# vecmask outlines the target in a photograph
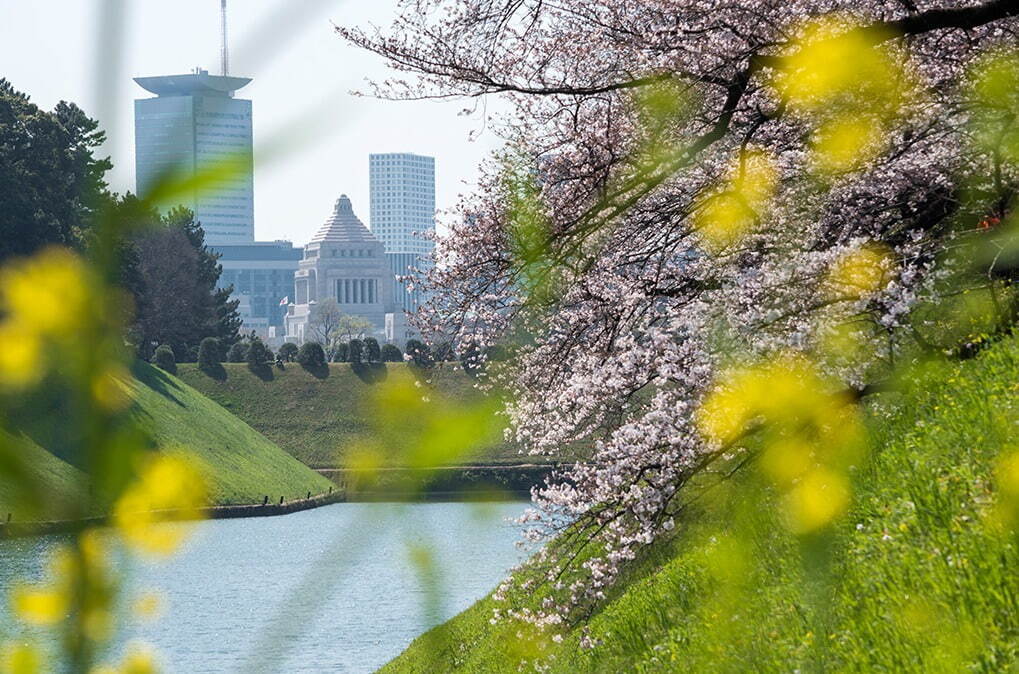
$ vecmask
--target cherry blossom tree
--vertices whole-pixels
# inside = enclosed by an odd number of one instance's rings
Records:
[[[386,57],[400,76],[377,86],[374,94],[394,98],[503,98],[511,110],[495,123],[508,147],[488,163],[479,189],[461,201],[439,243],[428,284],[435,292],[419,317],[421,328],[454,335],[461,348],[482,354],[492,344],[511,344],[512,361],[483,380],[514,393],[507,410],[515,437],[533,454],[552,454],[581,440],[593,446],[590,458],[535,492],[537,509],[527,516],[533,537],[561,536],[539,559],[557,596],[533,621],[554,624],[599,596],[640,548],[675,526],[685,483],[733,447],[705,436],[696,419],[706,394],[732,362],[793,352],[811,355],[826,374],[862,395],[906,349],[938,348],[923,313],[950,272],[962,265],[950,252],[980,223],[1007,218],[1017,179],[1014,162],[977,136],[974,73],[986,59],[1017,42],[1019,3],[1003,0],[557,0],[410,1],[389,31],[337,29],[350,42]],[[579,564],[582,580],[564,586],[563,569]],[[852,349],[830,348],[848,333]]]

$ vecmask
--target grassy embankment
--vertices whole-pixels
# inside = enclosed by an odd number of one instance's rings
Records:
[[[458,364],[447,363],[423,372],[402,363],[391,363],[355,371],[350,364],[330,364],[328,373],[316,377],[294,362],[287,365],[285,370],[274,369],[260,377],[250,371],[246,364],[226,363],[220,377],[210,376],[193,364],[178,365],[180,378],[221,405],[307,465],[318,468],[331,468],[340,465],[343,450],[358,438],[372,434],[370,392],[396,370],[409,370],[422,380],[426,378],[430,383],[422,385],[449,400],[467,405],[478,402],[482,394],[474,388],[473,379],[464,373]],[[521,456],[513,444],[499,442],[483,449],[471,458],[471,463],[506,464],[535,461],[535,457]]]
[[[281,495],[288,500],[328,491],[331,483],[290,456],[245,423],[179,379],[142,362],[135,369],[136,378],[128,386],[134,399],[134,413],[140,426],[155,441],[157,448],[181,448],[193,455],[205,474],[213,504],[240,504],[261,502],[264,496],[277,501]],[[71,464],[38,444],[30,444],[28,450],[38,455],[32,463],[54,501],[62,497],[75,495],[82,487],[81,472]],[[0,480],[0,513],[13,512],[17,519],[17,506],[12,503],[11,487]],[[49,423],[59,426],[61,419],[53,418]],[[39,440],[43,446],[50,444],[44,440]]]
[[[539,653],[552,672],[669,671],[1016,671],[1019,661],[1019,540],[989,525],[995,497],[995,467],[1003,453],[1015,451],[1019,413],[1019,341],[1009,339],[969,362],[937,364],[907,378],[898,392],[881,394],[868,402],[867,419],[873,447],[869,461],[854,473],[855,502],[836,530],[827,574],[808,575],[810,549],[780,528],[770,527],[741,546],[732,513],[748,511],[714,503],[710,495],[687,513],[672,539],[655,545],[588,617],[564,632],[562,643],[517,641],[517,625],[488,623],[497,604],[489,597],[415,641],[385,672],[467,671],[472,672],[516,672],[520,653]],[[602,644],[591,651],[578,647],[583,632]],[[744,479],[737,475],[727,493],[739,495]],[[828,586],[813,595],[808,577]],[[540,590],[524,601],[537,608]]]

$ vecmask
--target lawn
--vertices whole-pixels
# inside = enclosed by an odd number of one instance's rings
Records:
[[[444,397],[458,405],[468,406],[481,400],[482,394],[474,386],[474,380],[463,372],[457,364],[448,363],[430,370],[422,371],[402,363],[377,365],[356,370],[346,363],[330,364],[327,372],[311,374],[296,363],[287,364],[285,371],[274,368],[257,376],[245,364],[225,363],[219,376],[210,376],[193,364],[178,364],[181,379],[227,409],[285,450],[309,466],[327,468],[340,465],[344,451],[352,443],[373,433],[371,400],[372,391],[396,371],[411,370],[421,383],[423,393]],[[521,457],[512,443],[498,442],[483,449],[477,457],[481,463],[513,463],[521,461],[534,462],[534,457]]]
[[[699,506],[690,509],[673,537],[648,548],[610,595],[562,631],[560,644],[549,639],[552,633],[534,637],[514,623],[489,624],[494,607],[506,608],[489,597],[415,641],[385,672],[514,672],[523,658],[536,658],[552,672],[756,671],[868,671],[901,672],[1016,671],[1019,655],[1019,558],[1016,535],[993,526],[994,469],[1003,452],[1013,452],[1019,418],[1019,342],[1013,339],[995,346],[971,361],[936,363],[910,373],[896,390],[869,399],[865,409],[872,447],[870,458],[854,475],[855,502],[823,549],[792,536],[769,520],[768,495],[749,488],[748,475],[738,474],[716,497],[705,491]],[[517,599],[533,609],[539,605],[541,590]],[[589,651],[578,646],[584,634],[599,645]]]
[[[261,502],[265,496],[277,501],[282,495],[288,500],[305,496],[307,492],[320,493],[327,491],[332,483],[296,460],[238,418],[177,378],[144,363],[135,366],[135,378],[125,384],[134,399],[133,413],[139,425],[154,442],[156,449],[186,449],[205,473],[213,504],[232,504]],[[60,499],[79,497],[83,488],[82,473],[62,457],[60,434],[55,433],[52,448],[42,434],[24,444],[24,450],[33,453],[32,467],[47,487],[47,500],[54,505],[53,512],[61,511],[56,506]],[[0,480],[0,517],[11,511],[17,519],[18,511],[13,485]],[[58,428],[57,417],[51,417],[50,424]]]

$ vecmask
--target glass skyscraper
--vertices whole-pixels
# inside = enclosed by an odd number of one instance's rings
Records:
[[[182,205],[192,209],[206,234],[206,243],[211,246],[249,243],[254,241],[252,101],[233,98],[234,92],[251,82],[249,78],[210,75],[204,70],[197,70],[191,74],[135,78],[135,82],[157,97],[135,100],[136,190],[143,197],[164,176],[190,177],[203,171],[223,169],[224,175],[188,195],[175,196],[167,206]]]
[[[390,268],[395,276],[413,275],[413,269],[425,269],[428,263],[426,258],[433,248],[433,242],[418,235],[435,232],[435,158],[408,153],[370,154],[369,161],[370,201],[370,225],[372,233],[383,243]],[[407,287],[394,279],[394,298],[397,305],[412,313],[423,299],[416,285],[409,293]]]

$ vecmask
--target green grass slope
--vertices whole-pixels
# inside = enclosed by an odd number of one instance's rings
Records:
[[[128,384],[135,401],[134,412],[138,423],[153,439],[159,448],[181,448],[194,455],[197,463],[205,473],[213,504],[240,504],[261,502],[265,495],[276,501],[281,495],[289,500],[305,496],[307,492],[320,493],[327,491],[332,483],[292,457],[231,413],[175,377],[141,362],[135,369],[135,380]],[[23,442],[23,450],[32,453],[30,464],[46,489],[48,500],[54,503],[80,495],[82,474],[79,470],[49,451],[32,442]],[[0,479],[0,518],[12,511],[17,519],[17,499],[13,485]]]
[[[190,451],[209,471],[208,478],[211,498],[216,504],[259,503],[265,495],[276,500],[283,495],[287,500],[305,496],[309,490],[314,494],[327,491],[332,483],[293,458],[242,420],[179,379],[151,366],[143,365],[136,368],[137,383],[133,387],[139,424],[152,436],[160,447],[181,447]]]
[[[83,473],[79,470],[31,441],[22,439],[17,445],[18,451],[27,452],[26,463],[30,472],[31,483],[45,485],[47,494],[42,504],[44,510],[43,517],[59,510],[61,499],[79,499],[84,496],[83,489]],[[17,488],[13,477],[8,477],[5,470],[0,470],[0,521],[6,521],[8,513],[20,519],[21,513],[18,505],[23,497]]]
[[[285,370],[271,368],[271,375],[260,377],[250,371],[246,364],[225,363],[222,377],[215,378],[198,369],[195,364],[182,364],[178,366],[181,379],[227,409],[295,457],[312,467],[337,467],[342,452],[354,439],[372,432],[370,409],[365,403],[374,387],[396,370],[408,368],[404,363],[390,364],[357,373],[347,364],[330,364],[327,376],[314,376],[295,363],[288,364]],[[426,371],[432,387],[441,395],[467,405],[477,401],[482,394],[474,388],[472,379],[454,363]],[[484,450],[479,457],[483,462],[511,463],[532,457],[521,457],[513,445],[501,443]]]
[[[968,362],[936,364],[908,377],[899,392],[884,394],[868,402],[867,419],[873,443],[872,456],[854,477],[855,504],[840,522],[831,553],[830,574],[808,575],[811,548],[774,529],[741,547],[733,544],[732,509],[704,506],[688,513],[673,539],[655,545],[592,614],[566,631],[562,643],[518,641],[518,625],[488,623],[497,604],[489,597],[415,641],[385,672],[516,672],[521,655],[540,653],[542,662],[555,672],[760,671],[861,671],[900,672],[1019,671],[1019,539],[988,524],[995,495],[994,467],[1002,453],[1016,451],[1019,417],[1019,342],[1009,339]],[[583,633],[601,644],[591,651],[578,646]],[[736,477],[731,491],[740,494],[740,477]],[[827,583],[822,594],[813,583]],[[819,595],[835,600],[811,601]]]

